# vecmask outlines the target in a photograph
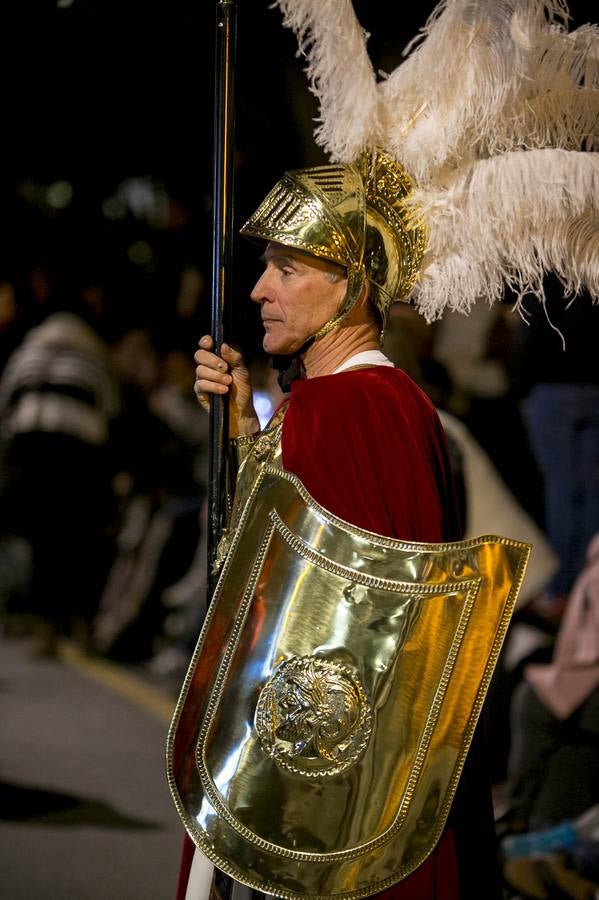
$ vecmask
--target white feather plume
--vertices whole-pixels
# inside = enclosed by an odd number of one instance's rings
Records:
[[[596,210],[599,193],[599,154],[551,149],[515,151],[479,161],[454,173],[443,188],[422,188],[415,191],[412,202],[421,209],[430,229],[430,265],[426,266],[414,293],[414,302],[428,320],[437,318],[446,307],[466,313],[476,299],[485,298],[490,302],[501,298],[506,283],[521,296],[529,291],[542,297],[543,273],[553,271],[562,279],[567,293],[576,293],[585,285],[595,297],[599,297],[599,217]]]
[[[507,282],[520,294],[530,291],[543,298],[543,274],[556,271],[569,294],[585,288],[599,301],[599,155],[592,152],[599,145],[599,29],[592,24],[567,32],[568,9],[565,0],[442,0],[406,50],[403,62],[384,80],[377,83],[367,52],[367,35],[359,25],[350,0],[277,0],[286,24],[296,32],[301,53],[306,57],[309,85],[319,101],[320,117],[315,136],[333,161],[351,162],[367,147],[379,146],[392,153],[417,180],[414,203],[421,208],[430,233],[429,262],[414,292],[414,301],[428,319],[437,318],[447,306],[466,312],[478,298],[499,299]]]
[[[371,62],[366,47],[367,35],[358,23],[350,0],[277,0],[284,17],[284,25],[291,28],[297,36],[299,53],[309,59],[306,71],[311,89],[320,102],[320,116],[314,136],[335,161],[353,161],[364,146],[371,146],[382,130],[378,118],[378,90]]]

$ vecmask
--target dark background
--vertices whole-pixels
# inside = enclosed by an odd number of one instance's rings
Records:
[[[17,295],[25,303],[33,272],[41,270],[50,283],[54,297],[76,296],[90,284],[101,287],[113,333],[138,324],[150,327],[161,341],[182,343],[181,330],[172,326],[181,269],[192,266],[204,274],[207,283],[200,305],[187,323],[192,347],[209,322],[212,227],[213,56],[215,3],[204,0],[169,0],[168,4],[129,0],[26,0],[2,6],[0,17],[0,77],[2,85],[2,163],[0,167],[0,276],[17,282]],[[269,0],[241,0],[238,5],[238,39],[236,60],[236,228],[245,220],[284,169],[326,161],[312,139],[312,122],[317,110],[295,51],[295,37],[281,26],[280,11],[269,8]],[[391,70],[400,60],[401,50],[426,19],[435,4],[426,1],[407,10],[385,0],[354,3],[360,21],[371,35],[368,45],[375,69]],[[232,338],[259,348],[255,313],[247,297],[259,268],[255,248],[236,238],[235,312]],[[589,19],[583,3],[571,3],[575,26]]]
[[[3,162],[0,172],[2,243],[0,277],[15,279],[24,303],[33,269],[49,277],[55,300],[79,294],[89,284],[99,285],[104,293],[114,333],[139,325],[149,326],[164,343],[175,339],[172,326],[180,268],[194,266],[206,276],[206,288],[201,306],[188,324],[193,342],[208,327],[212,241],[212,171],[215,3],[204,0],[172,0],[161,4],[134,0],[50,0],[2,5],[0,75],[3,86]],[[298,58],[294,35],[281,26],[281,14],[265,0],[238,3],[238,36],[235,71],[237,156],[235,206],[236,228],[245,220],[284,169],[326,161],[312,139],[312,119],[318,112]],[[259,348],[255,310],[246,300],[259,268],[255,248],[236,238],[234,338]],[[377,67],[390,49],[397,55],[434,4],[424,4],[419,15],[401,13],[401,27],[394,23],[388,45],[379,36],[391,33],[382,16],[389,4],[374,2],[355,4],[363,25],[374,34],[369,45]],[[72,192],[66,205],[60,191]]]

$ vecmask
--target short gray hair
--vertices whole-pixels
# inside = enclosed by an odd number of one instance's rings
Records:
[[[326,280],[332,283],[336,283],[342,279],[347,277],[347,270],[339,265],[338,270],[330,269],[327,270],[323,273]]]

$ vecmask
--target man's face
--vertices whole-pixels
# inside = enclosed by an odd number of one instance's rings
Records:
[[[261,314],[265,331],[263,347],[267,353],[275,355],[290,355],[298,351],[309,337],[315,334],[338,311],[347,288],[347,280],[344,276],[335,281],[331,280],[331,273],[343,274],[343,268],[281,245],[269,243],[264,254],[265,269],[251,293],[251,299],[261,305]]]

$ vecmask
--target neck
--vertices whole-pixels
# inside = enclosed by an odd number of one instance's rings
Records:
[[[375,326],[369,322],[355,325],[341,325],[322,337],[315,341],[301,357],[307,378],[316,377],[332,373],[348,359],[358,353],[381,348]]]

